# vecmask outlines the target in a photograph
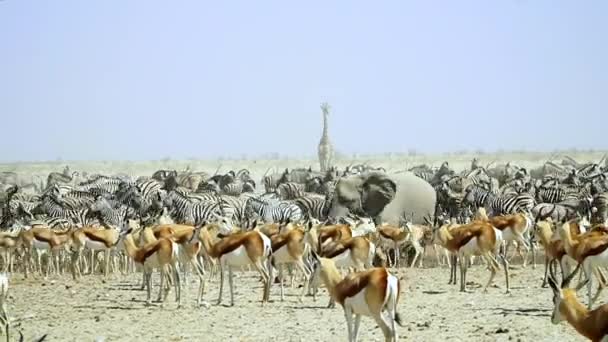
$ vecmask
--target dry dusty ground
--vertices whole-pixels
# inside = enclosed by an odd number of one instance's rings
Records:
[[[184,307],[177,310],[172,291],[164,308],[144,306],[145,292],[138,289],[141,275],[114,276],[105,283],[99,276],[86,276],[77,285],[68,276],[24,281],[21,274],[13,274],[9,304],[10,314],[17,319],[25,317],[20,328],[28,340],[49,332],[48,341],[93,341],[101,335],[108,341],[346,341],[345,321],[341,308],[326,309],[328,296],[324,290],[316,303],[308,296],[300,304],[297,299],[301,289],[288,289],[285,301],[279,302],[278,286],[273,286],[271,298],[272,302],[262,308],[259,301],[262,291],[257,274],[249,272],[239,274],[236,280],[236,307],[212,306],[208,309],[194,307],[194,295],[197,285],[192,278],[188,278],[188,292],[184,299]],[[405,326],[399,329],[401,337],[416,341],[584,341],[565,323],[555,326],[550,322],[551,306],[551,290],[539,288],[543,270],[541,265],[536,270],[515,268],[512,272],[512,294],[504,294],[504,276],[497,277],[497,287],[490,288],[489,293],[483,295],[479,286],[487,280],[488,273],[480,266],[474,266],[469,277],[471,293],[459,293],[457,287],[447,285],[448,272],[446,268],[402,269],[398,272],[405,284],[399,307]],[[383,341],[381,332],[372,320],[364,318],[361,324],[361,341]],[[212,279],[204,298],[213,303],[217,297],[218,281]],[[229,293],[225,291],[224,305],[229,304]],[[602,301],[606,302],[607,296],[603,296]]]

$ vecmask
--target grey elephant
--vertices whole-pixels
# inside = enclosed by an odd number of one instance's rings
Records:
[[[377,224],[384,223],[399,224],[403,217],[411,218],[413,224],[425,224],[425,217],[433,222],[436,204],[436,194],[434,189],[429,183],[410,172],[398,174],[389,174],[378,172],[369,172],[340,179],[336,185],[335,192],[332,199],[328,217],[336,219],[351,214],[372,217]]]

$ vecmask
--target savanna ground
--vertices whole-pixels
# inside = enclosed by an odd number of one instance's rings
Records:
[[[145,306],[145,291],[139,290],[141,274],[125,276],[115,275],[106,281],[100,276],[86,276],[76,284],[68,277],[23,280],[21,275],[15,274],[12,279],[9,309],[12,316],[18,319],[23,318],[21,328],[27,340],[48,333],[48,341],[92,341],[98,338],[108,341],[346,341],[345,319],[341,308],[327,309],[328,295],[323,288],[315,303],[308,295],[301,304],[298,300],[301,289],[287,287],[284,302],[279,301],[279,284],[272,285],[271,302],[261,307],[262,288],[257,272],[243,272],[235,280],[235,307],[229,307],[229,292],[226,284],[222,306],[215,305],[219,287],[218,278],[209,282],[205,300],[211,303],[211,308],[195,307],[195,295],[198,285],[190,276],[181,309],[177,309],[173,291],[162,308],[156,303],[151,307]],[[399,328],[401,338],[418,341],[583,341],[568,324],[553,325],[550,320],[552,306],[550,289],[540,287],[544,268],[540,264],[535,270],[514,265],[511,271],[512,294],[504,294],[504,274],[500,273],[487,293],[482,293],[481,287],[489,278],[484,266],[474,266],[467,277],[469,293],[460,293],[457,286],[447,284],[449,274],[447,268],[400,269],[396,271],[402,280],[402,291],[398,309],[403,318],[404,326]],[[360,341],[383,341],[381,331],[370,318],[362,318]],[[157,286],[152,293],[154,299],[157,293]],[[603,296],[601,302],[606,302],[608,296]]]
[[[183,308],[177,310],[172,292],[164,308],[144,306],[145,292],[139,290],[141,274],[125,276],[114,274],[106,282],[99,276],[86,276],[76,284],[69,276],[23,279],[22,274],[12,274],[8,310],[19,326],[12,331],[21,330],[28,341],[47,333],[49,341],[92,341],[99,337],[106,341],[329,341],[346,340],[345,320],[341,308],[325,309],[328,298],[324,288],[316,303],[308,296],[300,304],[297,299],[301,289],[287,289],[285,301],[279,302],[278,286],[273,285],[270,303],[262,308],[260,302],[262,290],[256,273],[246,272],[235,278],[236,292],[235,307],[228,307],[229,293],[226,283],[223,306],[215,306],[220,279],[209,280],[205,300],[212,304],[209,309],[195,307],[195,292],[198,286],[191,275],[188,279],[187,289],[183,296]],[[483,266],[474,266],[469,272],[468,280],[471,293],[460,293],[457,286],[447,285],[448,268],[400,269],[396,271],[402,279],[403,287],[399,307],[405,326],[398,329],[401,337],[416,341],[583,341],[568,324],[553,325],[550,320],[552,306],[550,289],[540,287],[543,273],[542,264],[533,270],[530,266],[523,270],[517,261],[512,267],[512,293],[504,294],[504,274],[498,275],[488,294],[481,293],[481,286],[487,281],[488,273]],[[314,159],[244,160],[188,161],[112,162],[61,162],[0,164],[0,171],[14,171],[36,180],[45,179],[50,171],[61,171],[66,164],[74,170],[105,174],[124,173],[135,176],[148,175],[159,169],[184,169],[189,166],[192,171],[223,172],[232,169],[248,168],[257,182],[271,167],[277,170],[318,165]],[[388,172],[397,172],[422,163],[438,166],[446,159],[456,171],[468,168],[473,154],[458,155],[365,157],[339,160],[336,164],[340,167],[364,162],[386,168]],[[483,166],[491,162],[504,163],[508,161],[530,168],[538,166],[550,159],[561,160],[560,156],[550,153],[506,153],[498,155],[477,155]],[[381,341],[383,335],[370,318],[363,318],[359,335],[361,341]],[[580,162],[599,161],[604,152],[565,153]],[[608,295],[603,295],[598,303],[608,302]]]

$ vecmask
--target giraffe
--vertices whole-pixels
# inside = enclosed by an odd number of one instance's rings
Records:
[[[320,171],[325,172],[331,168],[332,161],[334,154],[333,147],[329,139],[328,132],[328,120],[330,105],[325,102],[321,104],[321,108],[323,113],[323,129],[321,138],[318,147],[318,155],[320,166]]]

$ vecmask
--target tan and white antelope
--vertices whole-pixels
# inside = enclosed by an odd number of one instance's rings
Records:
[[[304,256],[307,251],[308,245],[304,242],[305,232],[301,227],[292,228],[288,225],[285,232],[274,235],[270,238],[272,243],[272,254],[270,257],[270,264],[269,268],[271,282],[273,279],[273,267],[279,268],[280,293],[281,301],[284,301],[284,282],[283,271],[284,265],[289,264],[295,265],[297,269],[301,271],[304,276],[304,284],[301,295],[299,299],[301,301],[308,290],[308,286],[311,272],[304,262]]]
[[[361,316],[367,316],[372,317],[381,329],[386,341],[398,341],[398,335],[396,324],[403,326],[397,308],[400,296],[400,280],[385,268],[373,268],[365,271],[348,274],[345,278],[341,276],[333,260],[320,257],[313,252],[315,260],[315,276],[321,278],[332,299],[343,307],[347,325],[348,337],[349,342],[357,342]]]
[[[507,248],[510,242],[517,242],[518,246],[517,250],[523,261],[523,267],[526,267],[528,255],[531,247],[529,243],[529,233],[533,226],[532,220],[525,214],[521,213],[488,217],[483,207],[478,209],[476,217],[478,219],[489,221],[494,227],[502,232],[503,242],[505,246],[504,255],[505,259],[507,256]],[[526,251],[526,256],[521,255],[520,245],[523,246]],[[535,252],[533,249],[533,255]]]
[[[586,282],[581,283],[576,289],[569,288],[569,284],[580,268],[582,264],[578,264],[575,270],[565,278],[559,288],[556,282],[553,271],[549,280],[549,284],[553,292],[553,302],[554,306],[551,318],[552,324],[558,324],[565,319],[578,333],[594,342],[608,342],[608,304],[604,304],[593,310],[587,309],[577,298],[576,292],[585,285]]]
[[[138,264],[143,266],[145,272],[150,275],[157,268],[160,272],[161,281],[160,284],[159,301],[164,302],[170,290],[170,284],[173,279],[176,294],[176,299],[179,308],[181,305],[181,285],[179,272],[177,268],[177,263],[179,255],[177,243],[170,238],[161,238],[153,242],[147,244],[141,247],[137,247],[131,234],[132,228],[122,233],[125,237],[121,239],[121,244],[129,257],[130,257]],[[146,304],[151,305],[151,278],[149,275],[146,280],[147,296]],[[160,296],[164,290],[164,297]],[[167,282],[167,286],[164,286],[165,281]]]
[[[400,247],[409,241],[409,237],[410,233],[403,227],[399,227],[394,225],[388,224],[382,224],[381,226],[377,227],[378,237],[383,246],[393,249],[394,253],[393,263],[390,262],[390,254],[385,251],[389,257],[389,266],[394,267],[399,266],[400,256]]]
[[[559,263],[563,277],[565,277],[570,274],[570,258],[567,257],[563,241],[560,239],[553,239],[554,233],[552,227],[552,223],[550,219],[536,222],[535,233],[536,238],[543,247],[545,254],[545,268],[543,282],[541,286],[546,288],[549,272],[549,267],[554,267],[553,259]]]
[[[407,222],[405,225],[405,229],[409,232],[408,241],[410,245],[414,248],[415,254],[410,266],[413,267],[418,259],[419,263],[418,267],[422,267],[423,261],[423,257],[426,251],[427,246],[428,246],[432,239],[432,229],[429,225],[413,224]],[[437,246],[434,246],[437,257]],[[424,242],[424,248],[422,245]]]
[[[2,250],[3,268],[3,272],[13,272],[13,266],[14,260],[13,260],[17,247],[19,243],[19,234],[12,232],[2,232],[0,235],[0,250]]]
[[[337,241],[327,245],[321,256],[332,260],[336,267],[343,269],[353,268],[360,271],[366,268],[371,268],[376,251],[375,245],[366,237],[360,236],[359,236]],[[313,300],[316,300],[316,294],[320,279],[313,276],[312,280],[313,294]],[[328,307],[332,307],[336,305],[331,298]]]
[[[224,274],[227,267],[228,273],[231,298],[231,307],[234,303],[233,268],[251,265],[260,273],[263,279],[264,287],[264,291],[262,301],[262,305],[268,300],[270,288],[270,283],[269,272],[266,266],[265,262],[272,252],[271,240],[265,235],[257,230],[232,234],[225,237],[217,241],[213,239],[206,224],[199,229],[198,236],[203,245],[203,249],[211,258],[219,260],[220,272],[220,289],[218,297],[217,304],[221,304],[224,281]]]
[[[28,271],[31,264],[32,250],[38,252],[41,250],[50,251],[50,256],[45,273],[47,276],[52,265],[57,273],[60,271],[59,258],[60,258],[59,254],[62,249],[66,250],[69,245],[68,243],[71,239],[70,230],[59,232],[46,228],[32,228],[27,230],[22,230],[19,235],[20,239],[20,245],[22,245],[25,251],[24,273],[26,278],[28,277]],[[40,267],[40,258],[38,258],[38,267]]]
[[[142,232],[142,237],[147,243],[164,238],[171,238],[178,246],[179,251],[178,256],[180,262],[184,267],[184,280],[186,280],[186,272],[189,266],[191,266],[199,281],[199,289],[197,295],[197,304],[202,306],[202,297],[205,284],[205,271],[202,262],[197,258],[202,248],[202,242],[196,239],[195,227],[190,225],[168,224],[151,227],[145,227]]]
[[[118,244],[120,235],[118,230],[113,228],[101,228],[86,226],[72,231],[72,253],[75,253],[72,257],[72,274],[74,279],[81,277],[80,262],[82,252],[85,248],[91,250],[89,270],[91,274],[95,271],[94,263],[94,256],[96,251],[103,251],[104,255],[104,277],[107,277],[109,272],[111,252]]]
[[[317,230],[318,239],[317,246],[318,247],[317,252],[321,252],[327,243],[358,236],[362,236],[376,232],[375,224],[371,218],[358,218],[353,224],[340,224],[321,227],[321,228]]]
[[[574,259],[580,264],[582,264],[583,270],[588,280],[587,286],[588,304],[588,308],[590,309],[599,296],[602,290],[607,284],[607,282],[600,268],[608,266],[608,236],[600,231],[591,231],[573,238],[571,234],[570,222],[566,222],[560,226],[558,230],[561,237],[564,242],[565,249],[568,255]],[[599,286],[595,297],[592,298],[592,282],[594,275],[598,280]]]
[[[466,273],[468,266],[468,258],[471,256],[480,256],[487,262],[491,275],[483,291],[487,293],[487,289],[492,282],[499,267],[498,263],[495,257],[502,243],[502,232],[494,227],[487,221],[476,220],[464,225],[457,225],[450,229],[450,225],[444,225],[436,230],[434,240],[440,243],[451,253],[455,256],[457,255],[459,260],[461,277],[460,282],[460,292],[466,292]],[[508,266],[504,257],[500,257],[503,263],[506,280],[506,292],[509,293],[509,283]],[[450,279],[450,284],[456,284],[456,262],[453,261],[451,266]]]

